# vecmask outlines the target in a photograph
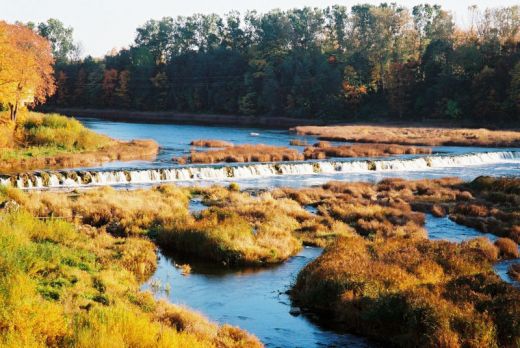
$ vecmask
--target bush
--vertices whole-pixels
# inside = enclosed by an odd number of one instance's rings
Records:
[[[500,238],[496,241],[495,242],[495,246],[499,249],[500,255],[501,257],[511,259],[518,258],[520,257],[520,253],[518,249],[518,244],[512,240],[508,238]]]
[[[476,346],[482,347],[505,346],[514,346],[520,338],[520,294],[516,289],[500,280],[493,272],[489,258],[481,249],[487,249],[486,243],[480,239],[466,243],[458,244],[441,241],[415,240],[396,238],[371,242],[358,237],[339,239],[317,259],[306,266],[298,276],[291,295],[297,304],[316,310],[328,312],[346,330],[371,337],[392,345],[405,347]]]

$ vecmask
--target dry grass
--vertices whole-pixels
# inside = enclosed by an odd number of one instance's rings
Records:
[[[192,151],[189,157],[184,159],[182,162],[200,163],[216,163],[223,162],[232,163],[255,162],[268,162],[291,161],[299,161],[304,160],[304,156],[296,150],[283,147],[260,145],[239,145],[221,150],[213,150],[200,152]]]
[[[508,238],[500,238],[495,242],[495,246],[499,249],[501,257],[511,259],[518,258],[520,257],[520,253],[518,249],[518,244],[512,240]]]
[[[164,185],[149,190],[119,191],[109,188],[103,188],[74,193],[68,195],[55,192],[32,192],[27,195],[17,195],[18,190],[9,189],[9,195],[36,215],[41,217],[56,216],[64,217],[70,220],[77,220],[117,236],[149,236],[156,239],[162,247],[194,256],[228,264],[239,264],[258,265],[281,262],[297,253],[301,247],[301,243],[293,233],[301,227],[301,222],[310,216],[296,202],[289,200],[275,200],[268,195],[259,199],[232,189],[216,188],[201,189],[197,194],[203,194],[211,207],[196,217],[191,214],[188,209],[190,190]]]
[[[297,139],[294,139],[290,140],[290,145],[295,146],[307,146],[308,144],[306,140]]]
[[[368,144],[337,146],[327,146],[321,142],[315,147],[307,147],[304,151],[305,159],[322,159],[330,157],[341,157],[345,158],[358,157],[378,157],[394,155],[402,155],[406,154],[410,155],[423,154],[431,154],[432,150],[429,148],[424,148],[412,146],[393,145],[383,144]]]
[[[320,139],[327,140],[368,143],[385,143],[390,144],[413,145],[439,146],[444,145],[469,146],[506,147],[520,147],[520,132],[510,131],[493,131],[485,129],[459,129],[416,127],[367,126],[301,126],[294,129],[298,134],[318,136]]]
[[[230,147],[234,146],[234,144],[230,142],[220,140],[208,139],[201,139],[199,140],[195,140],[190,143],[191,146],[201,147],[212,148],[221,148]]]
[[[422,219],[415,212],[431,213],[435,216],[449,216],[453,221],[482,231],[511,239],[516,243],[520,243],[520,214],[517,204],[520,200],[520,180],[516,178],[497,178],[481,177],[467,184],[456,178],[447,178],[432,180],[385,179],[376,184],[362,183],[331,182],[318,188],[295,189],[277,189],[272,194],[278,198],[286,197],[296,200],[301,204],[317,206],[324,214],[349,224],[363,235],[383,236],[398,232],[401,234],[421,236]]]
[[[371,242],[358,237],[340,239],[300,273],[292,293],[293,298],[302,306],[329,312],[333,318],[340,321],[343,328],[396,346],[411,347],[470,347],[514,346],[520,338],[520,293],[511,286],[503,282],[493,273],[491,265],[495,260],[497,249],[486,239],[471,241],[461,244],[438,241],[414,240],[395,238]]]
[[[108,233],[102,228],[95,228],[77,221],[73,224],[62,219],[37,219],[22,207],[11,205],[11,209],[0,209],[0,343],[2,347],[176,347],[262,347],[256,338],[237,328],[209,322],[206,318],[185,308],[161,302],[156,302],[151,294],[139,292],[139,283],[152,273],[156,266],[155,246],[147,239],[136,237],[116,237]],[[0,191],[0,202],[15,197],[22,202],[31,200],[26,194],[10,189]]]
[[[0,114],[1,126],[0,139],[0,172],[17,172],[26,170],[93,166],[116,160],[152,159],[158,154],[158,143],[148,140],[125,142],[115,140],[88,130],[77,120],[54,114],[47,115],[31,112],[20,115],[16,124],[6,120],[7,115]]]
[[[514,263],[516,264],[511,264],[508,269],[508,275],[513,279],[520,282],[520,264],[518,263]]]

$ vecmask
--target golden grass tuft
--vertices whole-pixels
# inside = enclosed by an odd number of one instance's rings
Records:
[[[495,241],[495,246],[499,249],[500,255],[502,258],[513,259],[518,258],[520,257],[520,253],[518,249],[518,244],[512,240],[508,238],[499,238],[499,239]]]
[[[212,148],[223,148],[235,146],[234,145],[233,143],[221,140],[209,139],[198,139],[200,140],[195,140],[190,143],[191,146],[201,147]]]
[[[304,156],[296,150],[284,147],[269,146],[259,144],[257,145],[239,145],[221,150],[215,150],[196,152],[198,151],[192,151],[188,158],[184,159],[184,162],[199,163],[216,163],[223,162],[232,163],[255,162],[268,162],[291,161],[297,161],[304,160]]]
[[[412,146],[393,145],[383,144],[364,144],[354,145],[332,146],[326,142],[320,142],[314,147],[307,147],[304,151],[304,155],[306,159],[322,159],[330,157],[350,158],[353,157],[378,157],[394,155],[402,155],[431,154],[432,152],[431,148],[424,148]]]

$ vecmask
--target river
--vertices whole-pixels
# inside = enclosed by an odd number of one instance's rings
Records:
[[[380,158],[330,159],[321,161],[299,162],[198,165],[178,165],[171,158],[188,154],[191,148],[190,141],[198,139],[218,139],[240,144],[248,143],[303,148],[289,145],[290,140],[297,138],[311,144],[317,140],[312,137],[300,137],[287,131],[263,129],[182,125],[142,124],[114,122],[83,118],[82,122],[89,128],[97,132],[121,139],[147,138],[156,140],[162,147],[156,160],[150,161],[112,162],[99,167],[87,168],[78,168],[70,170],[38,172],[14,176],[0,176],[0,183],[14,183],[17,187],[30,189],[57,188],[68,188],[109,185],[125,188],[143,187],[161,183],[174,182],[179,185],[208,185],[219,183],[237,182],[244,188],[261,188],[287,186],[298,187],[317,185],[333,180],[364,181],[375,182],[388,177],[400,177],[411,179],[457,176],[465,180],[471,180],[480,175],[517,175],[520,169],[520,149],[506,149],[471,147],[433,147],[434,154],[430,156],[405,155]]]
[[[298,137],[286,131],[260,129],[179,125],[133,124],[84,119],[83,123],[92,130],[120,139],[148,138],[156,140],[162,146],[159,155],[155,161],[113,162],[97,168],[78,168],[73,170],[48,172],[49,179],[44,183],[42,172],[33,173],[29,184],[20,177],[14,181],[24,188],[65,188],[87,186],[111,185],[126,188],[143,187],[164,182],[174,182],[181,185],[239,182],[242,187],[269,188],[280,186],[300,187],[321,184],[331,180],[376,181],[390,177],[412,179],[456,176],[469,180],[481,175],[518,175],[520,168],[520,152],[516,149],[437,147],[433,156],[398,156],[381,159],[336,159],[306,163],[176,166],[171,158],[189,153],[191,141],[197,139],[218,139],[240,144],[246,143],[288,146],[291,139],[299,138],[311,144],[317,140],[312,137]],[[314,347],[318,346],[355,347],[368,347],[376,345],[361,337],[338,332],[326,320],[292,307],[287,293],[301,269],[321,254],[322,249],[306,247],[296,256],[281,265],[265,268],[226,269],[211,264],[190,262],[192,273],[184,276],[176,265],[188,262],[159,251],[158,269],[151,279],[143,285],[143,290],[153,290],[157,297],[198,310],[219,323],[228,323],[239,326],[258,336],[269,347]],[[447,218],[436,218],[427,214],[426,227],[431,239],[445,239],[456,242],[484,235],[476,230],[458,225]],[[506,274],[508,265],[515,260],[496,264],[495,271],[505,280],[517,286]],[[196,199],[191,206],[194,212],[206,208]],[[493,240],[495,235],[485,235]]]

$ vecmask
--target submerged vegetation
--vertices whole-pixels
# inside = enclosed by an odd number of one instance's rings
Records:
[[[446,146],[476,146],[499,147],[520,147],[520,132],[516,131],[502,131],[482,129],[442,128],[408,127],[390,126],[364,126],[301,126],[294,129],[298,134],[318,136],[321,140],[330,140],[348,142],[398,144],[407,145]]]
[[[158,145],[152,141],[137,141],[125,142],[115,140],[87,129],[78,120],[55,114],[43,114],[32,112],[21,112],[15,121],[11,121],[6,113],[0,113],[0,171],[8,172],[35,169],[73,167],[95,165],[114,160],[128,160],[154,157],[158,151]]]
[[[59,217],[41,218],[35,217],[14,201],[29,202],[27,195],[15,190],[2,188],[0,199],[3,207],[0,211],[0,289],[0,345],[5,347],[58,346],[90,347],[95,346],[157,347],[204,347],[261,346],[257,339],[237,328],[226,325],[220,326],[210,322],[204,317],[185,308],[154,300],[152,294],[139,292],[139,283],[153,272],[156,266],[155,246],[148,240],[137,236],[118,237],[92,225],[68,222]]]

